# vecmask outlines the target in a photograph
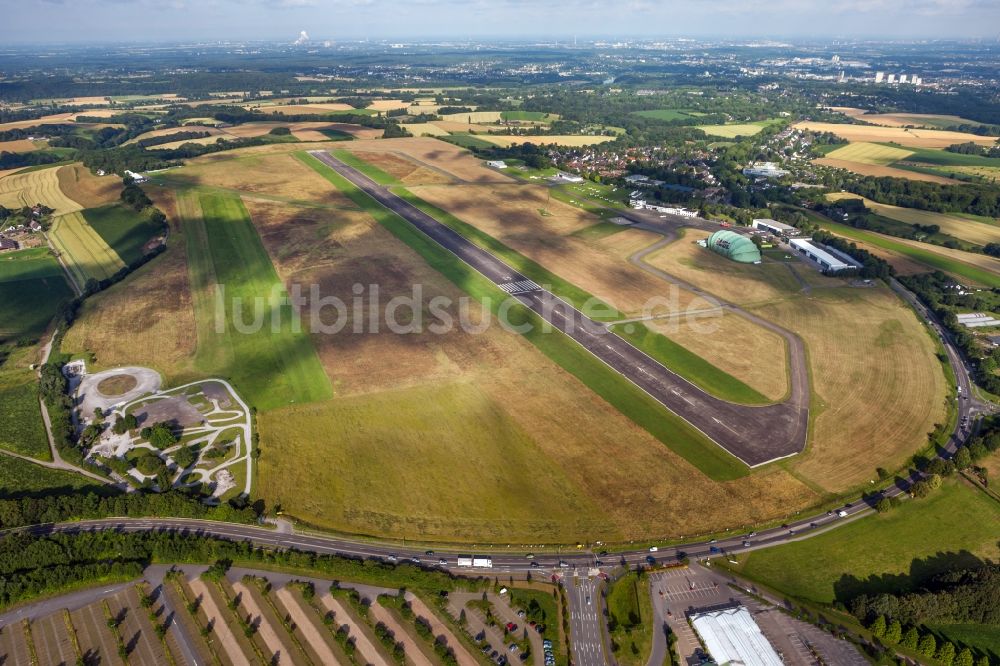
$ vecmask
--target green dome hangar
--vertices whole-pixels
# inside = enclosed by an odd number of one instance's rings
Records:
[[[713,233],[706,239],[706,247],[711,250],[731,260],[741,263],[761,263],[761,254],[759,248],[747,237],[730,230],[721,230]]]

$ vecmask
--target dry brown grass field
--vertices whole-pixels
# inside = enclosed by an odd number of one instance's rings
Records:
[[[336,334],[329,341],[313,337],[338,395],[332,401],[260,413],[261,444],[269,453],[261,458],[259,481],[262,496],[281,502],[285,511],[323,527],[374,534],[468,541],[503,539],[531,543],[582,538],[627,539],[653,534],[689,535],[721,523],[736,525],[781,515],[790,506],[803,506],[818,499],[810,489],[779,468],[724,484],[713,483],[540,354],[524,340],[494,327],[477,336],[460,332],[420,336]],[[421,283],[425,300],[437,294],[457,299],[463,294],[394,237],[360,213],[338,213],[332,216],[296,207],[248,202],[248,207],[283,281],[322,284],[324,293],[349,297],[352,284],[378,282],[383,301]]]
[[[379,100],[375,100],[365,108],[376,111],[386,111],[407,108],[411,103],[396,99],[381,99]]]
[[[440,121],[434,121],[430,124],[445,131],[450,133],[454,132],[459,133],[476,133],[478,136],[486,132],[487,127],[481,124],[472,124],[463,121],[445,120]]]
[[[1000,224],[990,224],[947,214],[906,208],[878,203],[850,193],[830,193],[827,198],[834,201],[842,199],[862,199],[867,207],[880,215],[910,224],[921,225],[938,225],[943,233],[980,245],[1000,241]]]
[[[430,123],[412,123],[400,125],[415,137],[420,137],[425,135],[436,136],[448,136],[449,132],[438,125],[440,124]]]
[[[138,142],[146,139],[167,136],[181,132],[190,132],[194,131],[201,132],[207,132],[211,135],[216,136],[228,133],[222,130],[212,127],[192,125],[186,125],[184,126],[167,128],[152,130],[127,141],[126,145]],[[159,148],[163,146],[155,146]]]
[[[894,142],[904,146],[919,148],[943,148],[958,143],[973,142],[984,145],[993,145],[997,138],[953,131],[918,129],[814,122],[799,122],[795,127],[812,131],[833,133],[851,142],[860,142],[883,143]]]
[[[814,160],[816,164],[847,170],[860,175],[876,177],[889,177],[944,184],[959,184],[961,182],[948,177],[896,168],[890,166],[876,165],[827,157]]]
[[[861,120],[873,124],[891,127],[922,126],[933,128],[952,125],[976,124],[976,122],[958,116],[950,115],[923,114],[911,113],[888,113],[886,114],[864,114],[860,116]]]
[[[0,141],[0,152],[21,153],[33,152],[47,145],[43,142],[30,141],[26,139],[9,141]]]
[[[311,201],[325,205],[353,207],[349,199],[332,188],[326,180],[288,153],[259,153],[247,151],[237,151],[239,155],[234,152],[218,153],[190,160],[186,166],[164,173],[164,181],[180,184],[217,187],[236,190],[249,194],[259,193]]]
[[[84,208],[98,207],[115,202],[119,200],[122,187],[121,179],[115,175],[109,175],[100,177],[93,174],[81,164],[77,163],[64,166],[57,169],[57,177],[60,190],[68,197]]]
[[[768,398],[777,401],[784,397],[788,392],[787,351],[784,339],[779,335],[733,313],[720,313],[701,317],[661,319],[644,322],[647,327],[665,336],[755,389]]]
[[[82,206],[65,195],[60,188],[60,181],[58,176],[59,166],[21,173],[16,173],[0,178],[0,204],[10,208],[18,208],[42,203],[54,209],[57,216],[81,210]]]
[[[807,344],[813,391],[812,413],[813,423],[807,454],[789,463],[794,472],[827,490],[836,490],[875,478],[875,467],[897,468],[927,441],[927,436],[945,416],[945,379],[931,339],[913,313],[885,286],[873,288],[814,291],[810,297],[800,297],[755,308],[753,312],[797,332]]]
[[[74,113],[66,113],[54,114],[37,119],[0,123],[0,131],[5,131],[13,129],[20,129],[47,124],[73,124],[75,119],[79,115],[101,115],[96,109],[93,113],[88,112]],[[120,124],[110,123],[74,123],[82,128],[99,129],[107,127],[124,127]]]
[[[314,114],[320,115],[335,111],[351,111],[355,109],[348,104],[336,103],[319,103],[303,105],[270,105],[253,103],[244,105],[244,108],[262,113],[283,115]]]
[[[530,185],[490,186],[482,185],[424,186],[411,188],[416,195],[469,223],[540,264],[562,278],[574,284],[628,315],[640,315],[651,297],[665,298],[670,304],[668,310],[711,307],[705,299],[672,288],[660,280],[622,260],[614,245],[606,247],[600,242],[577,237],[572,233],[593,225],[597,219],[582,210],[550,198],[547,187]]]
[[[471,111],[471,112],[447,114],[440,116],[444,121],[453,122],[479,124],[497,124],[501,119],[501,112],[497,111]]]
[[[335,147],[348,150],[365,159],[367,154],[372,152],[381,153],[390,152],[404,155],[409,159],[425,166],[445,172],[459,180],[471,183],[514,183],[513,179],[485,166],[482,160],[475,157],[465,149],[430,137],[388,139],[380,141],[359,141],[343,143]]]
[[[228,138],[226,135],[216,135],[207,137],[184,139],[157,145],[156,148],[162,150],[175,149],[189,143],[204,145],[209,145],[214,144],[221,140]]]
[[[446,184],[454,182],[455,178],[442,171],[425,166],[406,158],[403,154],[395,153],[388,153],[364,152],[364,161],[373,165],[396,178],[405,185]]]

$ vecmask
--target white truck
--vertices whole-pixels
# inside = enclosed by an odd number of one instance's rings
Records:
[[[492,568],[492,559],[488,557],[484,557],[464,555],[460,555],[457,559],[457,565],[461,567],[488,568]]]

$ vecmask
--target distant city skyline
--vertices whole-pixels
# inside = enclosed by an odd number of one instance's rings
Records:
[[[842,0],[838,3],[810,0],[676,0],[665,2],[630,0],[612,3],[583,0],[542,3],[531,0],[132,0],[0,0],[0,49],[4,44],[211,40],[269,40],[294,42],[304,30],[313,41],[362,39],[521,38],[556,40],[602,37],[732,37],[911,39],[997,38],[1000,33],[1000,3],[989,0]]]

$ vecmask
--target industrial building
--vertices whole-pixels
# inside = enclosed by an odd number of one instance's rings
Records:
[[[733,606],[691,613],[689,617],[692,625],[704,644],[709,654],[717,664],[739,664],[745,666],[781,666],[784,662],[764,635],[746,607],[737,604]]]
[[[799,234],[799,230],[795,227],[772,219],[763,218],[752,220],[752,228],[759,229],[778,236],[794,236]]]
[[[982,313],[969,313],[965,314],[958,314],[957,319],[959,324],[967,328],[978,328],[1000,326],[1000,321],[990,314]]]
[[[748,238],[730,230],[719,230],[710,235],[706,241],[706,247],[711,250],[734,261],[741,263],[761,263],[761,256],[759,248]]]
[[[788,175],[789,172],[780,168],[772,162],[765,162],[761,163],[755,163],[750,166],[743,169],[743,174],[748,176],[766,178],[779,178]]]
[[[850,263],[846,260],[846,256],[839,253],[844,259],[836,255],[831,251],[816,244],[810,239],[792,239],[789,243],[794,249],[803,254],[821,266],[824,271],[835,272],[852,268],[858,268],[856,264]]]

